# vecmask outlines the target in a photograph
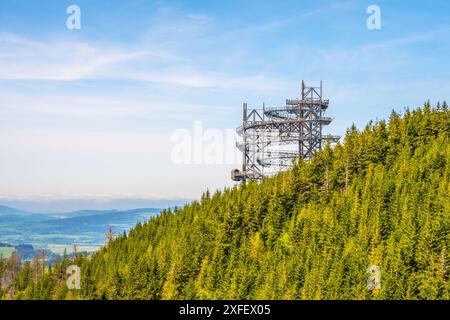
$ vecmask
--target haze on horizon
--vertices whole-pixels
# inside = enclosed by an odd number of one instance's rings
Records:
[[[239,156],[225,163],[208,164],[204,163],[175,164],[171,157],[175,144],[171,136],[178,129],[191,131],[199,121],[204,130],[213,129],[223,133],[240,125],[242,101],[251,105],[282,105],[285,99],[298,97],[301,79],[313,86],[324,80],[324,96],[330,99],[329,115],[335,118],[328,131],[342,135],[353,122],[361,129],[368,121],[387,118],[392,109],[399,110],[421,106],[428,98],[433,103],[444,100],[450,91],[448,55],[450,51],[450,3],[444,0],[431,2],[417,1],[376,1],[381,10],[381,30],[369,30],[366,25],[368,7],[373,1],[244,1],[109,1],[107,7],[99,1],[25,1],[2,0],[0,6],[0,203],[33,211],[119,208],[163,207],[200,197],[205,190],[214,190],[233,185],[229,178],[230,169],[240,166]],[[81,30],[66,29],[67,7],[75,3],[81,8]],[[226,154],[236,152],[233,141],[226,141],[222,151]]]

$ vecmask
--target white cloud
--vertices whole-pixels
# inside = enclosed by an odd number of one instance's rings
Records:
[[[211,88],[227,90],[255,91],[270,92],[278,92],[285,87],[285,83],[282,79],[278,79],[274,77],[270,77],[260,74],[245,76],[237,76],[229,75],[219,72],[199,71],[192,68],[185,68],[181,67],[177,69],[171,68],[162,71],[150,72],[138,72],[124,73],[125,77],[132,79],[168,85],[175,85],[196,88]]]
[[[31,118],[36,121],[49,119],[54,121],[54,126],[63,125],[67,126],[67,122],[73,120],[99,120],[106,124],[119,119],[122,123],[122,129],[130,130],[130,126],[126,126],[124,122],[129,121],[131,128],[139,121],[147,121],[149,131],[154,131],[152,123],[172,120],[187,120],[185,111],[189,109],[189,115],[193,117],[212,112],[224,112],[231,107],[224,104],[207,104],[203,102],[185,101],[181,105],[177,96],[145,95],[141,97],[105,95],[90,95],[82,94],[78,95],[61,93],[46,94],[32,93],[25,95],[18,93],[7,92],[0,90],[0,132],[5,132],[10,128]],[[175,122],[171,126],[178,126]]]
[[[0,33],[0,79],[7,80],[42,80],[65,81],[93,78],[100,76],[106,71],[109,66],[125,62],[140,60],[144,58],[156,58],[165,59],[171,56],[163,51],[157,50],[151,51],[141,50],[131,51],[107,49],[101,49],[90,44],[82,42],[52,41],[34,41],[12,34]]]
[[[34,41],[12,34],[0,33],[0,80],[34,80],[71,81],[89,79],[114,79],[143,81],[155,84],[199,88],[234,89],[271,92],[277,91],[285,86],[282,80],[260,74],[252,74],[243,76],[216,71],[200,70],[193,62],[178,56],[167,49],[161,49],[159,45],[155,45],[151,43],[138,43],[133,50],[120,48],[116,49],[103,49],[97,46],[85,42],[47,41]],[[183,32],[192,31],[192,26],[185,29],[183,24],[178,24],[169,28],[179,36],[183,36]],[[176,67],[166,65],[168,61],[175,63]],[[204,18],[195,17],[190,19],[203,21]],[[159,28],[154,33],[163,32]]]

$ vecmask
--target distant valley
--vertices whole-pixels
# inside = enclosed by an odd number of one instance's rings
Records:
[[[162,210],[155,208],[145,208],[129,210],[84,210],[71,212],[53,213],[33,213],[0,205],[0,252],[5,256],[10,255],[15,247],[19,253],[23,250],[26,259],[36,250],[45,249],[49,255],[61,254],[66,250],[69,254],[75,244],[78,250],[90,252],[97,250],[106,240],[106,233],[109,227],[117,234],[128,230],[139,222],[143,222],[158,214]]]

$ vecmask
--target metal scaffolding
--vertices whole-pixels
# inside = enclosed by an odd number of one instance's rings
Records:
[[[338,141],[341,137],[332,135],[323,135],[322,130],[324,125],[329,125],[333,119],[324,115],[330,100],[322,100],[322,80],[319,87],[307,87],[302,80],[301,99],[287,99],[284,107],[267,108],[263,105],[262,109],[249,109],[247,103],[243,103],[243,125],[237,128],[237,132],[242,139],[237,143],[237,147],[243,154],[243,161],[242,170],[236,169],[232,170],[231,177],[234,181],[258,180],[286,169],[292,165],[294,160],[299,158],[310,160],[313,154],[322,148],[327,140],[333,143]]]

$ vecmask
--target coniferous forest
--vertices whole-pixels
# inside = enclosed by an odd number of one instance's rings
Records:
[[[1,297],[5,299],[450,299],[450,112],[446,103],[431,107],[428,102],[424,107],[412,111],[407,109],[401,113],[392,112],[388,121],[371,122],[361,131],[352,126],[338,145],[326,147],[311,160],[295,163],[291,169],[261,182],[251,182],[213,193],[205,192],[201,199],[180,209],[167,210],[143,224],[138,224],[127,234],[118,235],[92,256],[78,254],[72,259],[65,256],[48,267],[38,258],[31,262],[23,262],[16,256],[0,261]],[[81,290],[67,290],[65,268],[73,264],[81,267]],[[379,288],[369,290],[367,283],[369,266],[378,266],[381,276]]]

